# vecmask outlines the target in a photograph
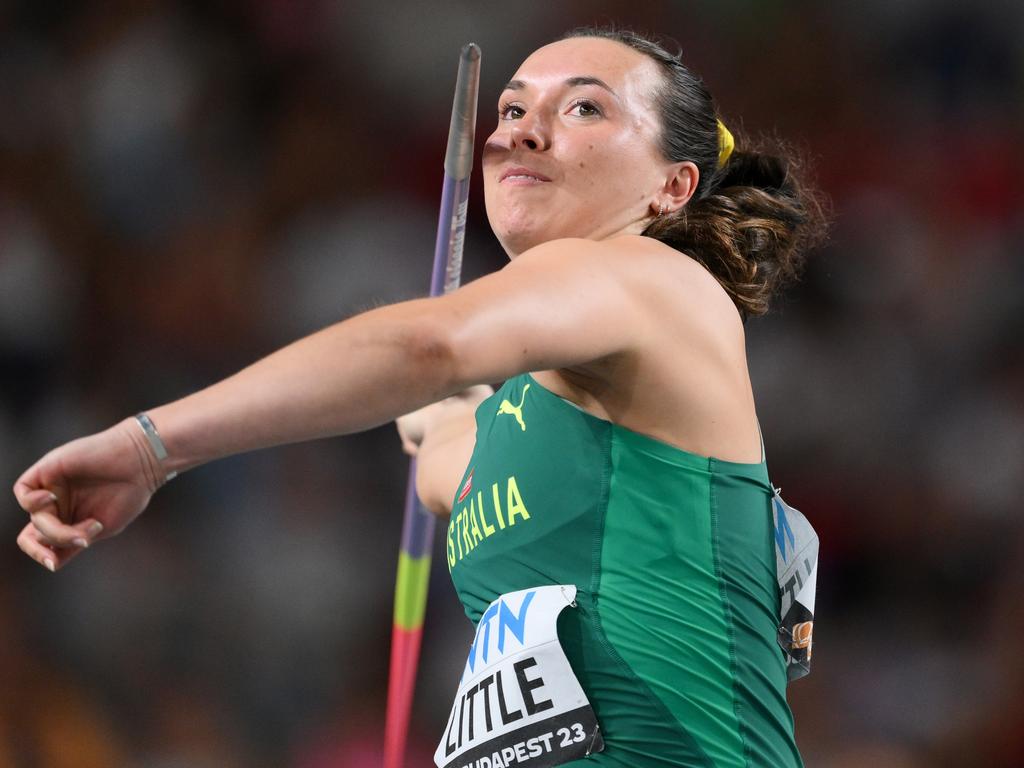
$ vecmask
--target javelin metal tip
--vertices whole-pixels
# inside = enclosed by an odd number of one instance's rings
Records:
[[[462,48],[459,64],[447,149],[445,157],[445,171],[452,178],[458,180],[466,179],[470,175],[472,168],[474,135],[476,122],[481,58],[480,48],[474,43],[469,43]]]

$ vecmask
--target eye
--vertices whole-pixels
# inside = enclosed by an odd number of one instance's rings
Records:
[[[584,99],[574,101],[570,108],[569,114],[581,117],[593,117],[602,115],[600,108],[594,102]]]
[[[521,119],[525,114],[525,109],[520,105],[512,103],[504,103],[499,106],[499,118],[503,120],[510,120]]]

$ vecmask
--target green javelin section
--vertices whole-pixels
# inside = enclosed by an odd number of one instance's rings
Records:
[[[421,628],[424,620],[431,561],[431,556],[427,555],[419,558],[412,557],[403,551],[399,553],[399,558],[395,597],[394,624],[405,630],[416,630]]]

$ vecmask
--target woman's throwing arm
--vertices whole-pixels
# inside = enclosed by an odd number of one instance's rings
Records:
[[[81,545],[118,532],[139,514],[168,472],[181,471],[220,457],[269,446],[364,430],[477,384],[500,380],[519,372],[580,364],[629,349],[640,314],[613,265],[609,244],[575,241],[556,241],[527,252],[499,272],[476,281],[447,296],[401,303],[364,313],[291,344],[221,382],[182,399],[148,411],[169,453],[165,462],[156,461],[140,428],[130,418],[106,431],[56,448],[25,472],[15,484],[15,496],[33,520],[19,538],[19,546],[41,563],[50,560],[57,568],[81,550]]]

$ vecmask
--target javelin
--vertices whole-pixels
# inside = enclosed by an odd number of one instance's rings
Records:
[[[384,768],[403,768],[404,758],[426,605],[435,517],[419,504],[415,490],[416,462],[414,457],[410,462],[396,584],[385,731]],[[444,166],[445,170],[431,282],[430,296],[438,296],[457,289],[460,282],[469,188],[472,166],[481,50],[473,42],[462,47]]]

